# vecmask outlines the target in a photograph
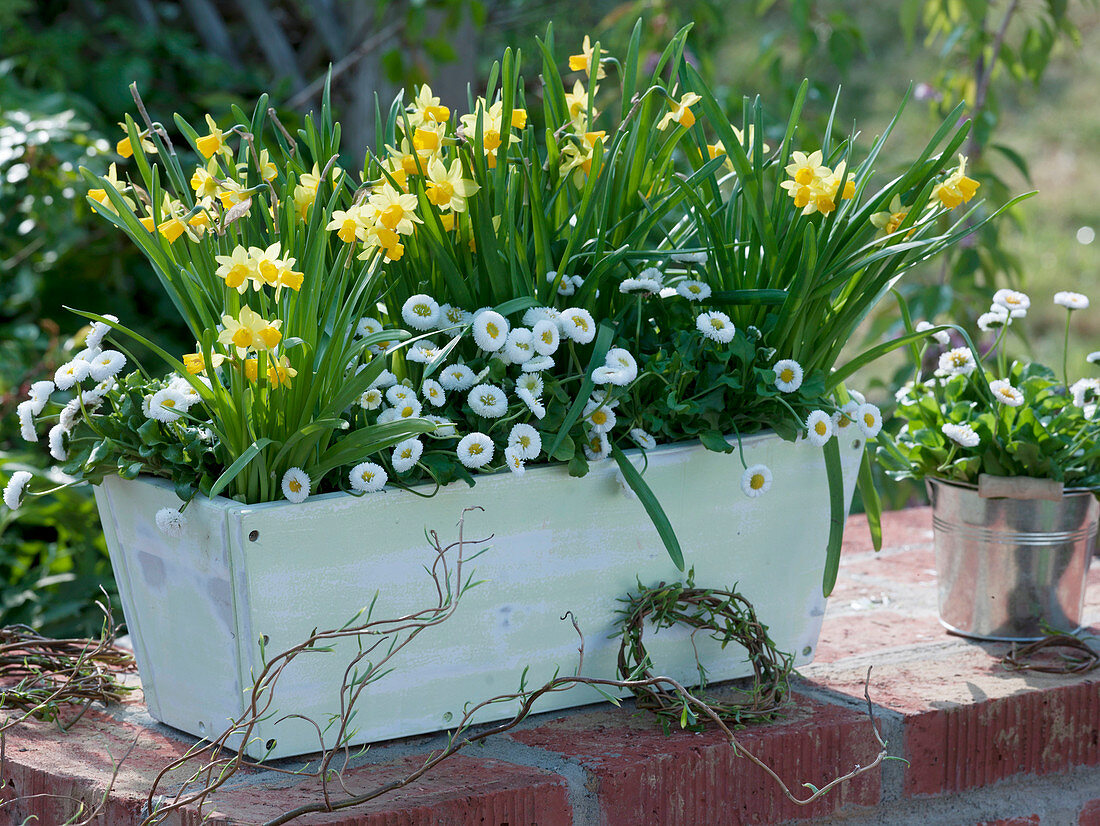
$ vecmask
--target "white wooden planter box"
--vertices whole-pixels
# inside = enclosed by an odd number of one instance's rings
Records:
[[[338,628],[378,594],[374,618],[395,618],[435,604],[435,588],[425,570],[433,559],[424,531],[433,528],[447,544],[463,508],[478,504],[486,510],[467,516],[466,538],[495,534],[488,550],[467,566],[482,583],[465,594],[453,618],[423,633],[391,662],[395,670],[368,688],[357,707],[358,744],[444,729],[460,716],[465,703],[516,690],[524,667],[531,687],[576,668],[578,637],[563,613],[572,610],[585,636],[584,674],[616,677],[618,599],[642,584],[681,580],[640,502],[624,490],[613,460],[597,463],[584,479],[570,478],[563,466],[531,467],[519,478],[507,473],[479,477],[475,487],[454,483],[427,499],[398,490],[357,498],[340,493],[313,497],[300,505],[281,503],[246,505],[225,498],[197,499],[187,508],[184,535],[169,539],[154,526],[157,509],[180,505],[169,483],[108,478],[95,492],[150,713],[158,720],[200,737],[217,737],[244,710],[253,675],[262,669],[259,639],[266,635],[268,653],[282,651],[305,639],[314,628]],[[699,587],[736,587],[752,602],[778,645],[801,665],[812,660],[825,607],[821,587],[829,522],[828,490],[822,449],[765,434],[743,439],[745,462],[768,464],[775,478],[770,493],[752,500],[741,493],[741,458],[707,451],[696,443],[664,446],[649,451],[645,478],[664,505]],[[258,726],[247,751],[255,757],[274,739],[273,758],[319,750],[316,729],[299,719],[273,724],[283,714],[301,714],[324,726],[333,711],[350,649],[299,656],[283,673],[274,696],[278,713]],[[679,628],[645,638],[657,671],[691,684],[699,683],[691,643]],[[733,645],[724,651],[708,640],[699,647],[711,682],[750,675],[744,651]],[[579,687],[542,697],[536,711],[588,704],[602,699],[592,688]],[[850,502],[863,440],[842,441],[846,502]],[[510,717],[515,705],[495,705],[483,720]]]

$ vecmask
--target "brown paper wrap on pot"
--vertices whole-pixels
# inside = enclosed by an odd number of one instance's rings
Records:
[[[1027,500],[1037,499],[1059,501],[1063,498],[1063,483],[1049,479],[1013,476],[1006,477],[981,474],[978,480],[978,493],[981,498],[1007,498]]]

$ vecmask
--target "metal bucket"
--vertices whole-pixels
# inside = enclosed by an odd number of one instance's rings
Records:
[[[1063,632],[1080,629],[1088,567],[1096,540],[1100,505],[1091,490],[1067,489],[1060,501],[980,497],[976,486],[928,478],[927,485],[932,504],[940,621],[950,632],[977,639],[1011,641],[1040,639],[1049,627]]]

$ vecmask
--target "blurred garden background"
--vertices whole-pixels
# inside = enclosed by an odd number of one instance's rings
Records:
[[[1040,193],[951,253],[898,285],[916,318],[970,324],[1000,286],[1021,289],[1033,297],[1029,318],[1011,329],[1040,361],[1060,363],[1065,312],[1050,302],[1055,290],[1075,290],[1100,299],[1100,7],[1092,0],[906,0],[877,4],[848,0],[469,0],[3,0],[0,4],[0,459],[9,470],[26,469],[64,481],[20,436],[14,412],[31,382],[52,373],[79,339],[81,323],[65,306],[115,314],[172,351],[192,349],[163,293],[136,247],[90,214],[78,168],[102,174],[113,161],[124,113],[135,111],[128,86],[135,81],[154,120],[169,122],[174,111],[197,123],[207,111],[224,120],[234,102],[248,110],[265,90],[291,130],[318,101],[329,68],[349,166],[357,167],[371,141],[377,96],[384,110],[399,91],[426,80],[452,109],[467,112],[467,88],[483,89],[494,58],[507,46],[519,47],[533,70],[535,42],[552,19],[557,43],[578,45],[586,33],[614,55],[621,54],[636,19],[645,19],[645,40],[655,47],[690,22],[689,55],[738,121],[742,98],[760,95],[777,131],[804,76],[812,82],[805,141],[824,130],[835,100],[838,132],[857,125],[868,145],[910,94],[894,145],[900,156],[910,156],[954,104],[965,99],[975,124],[965,149],[989,210],[1030,188]],[[90,490],[68,489],[29,501],[16,524],[6,509],[0,516],[0,624],[28,623],[52,635],[95,634],[103,617],[93,605],[103,587],[113,599],[111,574]],[[870,386],[873,400],[889,408],[895,387],[910,374],[901,356],[880,362],[856,386]],[[1100,349],[1100,313],[1077,313],[1070,362],[1081,375],[1085,353]],[[896,305],[887,299],[853,346],[896,335],[901,329]],[[922,491],[880,480],[887,508],[920,502]],[[529,71],[528,101],[539,95],[536,75]],[[889,143],[878,165],[890,173]]]

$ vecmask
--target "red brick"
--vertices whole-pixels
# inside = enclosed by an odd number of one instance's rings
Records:
[[[846,613],[839,617],[830,604],[814,656],[814,663],[834,663],[848,657],[875,652],[882,652],[919,643],[943,642],[946,633],[934,613],[918,616],[882,609]],[[906,629],[904,633],[897,632],[902,628]]]
[[[1100,799],[1094,799],[1083,806],[1080,812],[1078,820],[1078,826],[1100,826]]]
[[[82,800],[88,809],[98,804],[111,781],[112,767],[122,759],[138,734],[137,744],[122,763],[103,813],[94,823],[106,826],[136,826],[156,774],[174,759],[184,754],[193,739],[166,735],[163,728],[149,729],[119,721],[98,711],[89,711],[77,725],[62,735],[54,725],[31,722],[6,733],[4,777],[10,784],[2,793],[3,799],[16,801],[0,809],[0,826],[20,824],[34,814],[42,824],[65,823],[77,810]],[[473,823],[560,826],[571,824],[572,816],[565,780],[553,773],[494,760],[485,760],[459,755],[448,759],[414,783],[355,809],[331,814],[311,814],[294,822],[304,824],[340,824],[344,826],[446,826]],[[203,814],[192,807],[177,821],[181,826],[258,823],[319,798],[319,784],[309,780],[291,784],[285,775],[247,767],[236,774],[231,788],[216,791]],[[360,792],[408,775],[424,757],[411,757],[346,771],[345,783]],[[160,786],[161,793],[171,793],[187,775],[177,770]],[[345,796],[337,785],[334,799]],[[208,820],[203,817],[213,811],[220,815]]]
[[[881,776],[878,768],[836,789],[812,806],[800,807],[786,800],[775,780],[735,752],[719,733],[694,734],[678,731],[666,736],[648,715],[612,710],[578,714],[508,735],[522,743],[546,749],[581,763],[595,778],[589,787],[597,793],[603,826],[720,824],[728,825],[773,823],[789,819],[821,817],[845,805],[874,806],[881,799]],[[807,781],[819,786],[870,761],[879,753],[866,715],[852,709],[824,705],[800,696],[789,717],[779,723],[753,727],[735,733],[742,744],[769,765],[800,798],[809,794],[800,784]]]
[[[469,824],[524,826],[571,826],[572,812],[564,779],[553,773],[496,760],[467,757],[460,754],[445,760],[412,784],[358,807],[341,812],[308,814],[292,822],[306,826],[465,826]],[[260,783],[216,793],[214,811],[232,815],[231,819],[213,823],[261,823],[297,806],[322,800],[319,782],[312,780],[272,790]],[[363,767],[344,772],[344,783],[354,792],[363,793],[404,777],[422,764],[425,754]],[[329,784],[336,801],[345,796],[339,784]],[[209,823],[195,819],[194,826]]]

